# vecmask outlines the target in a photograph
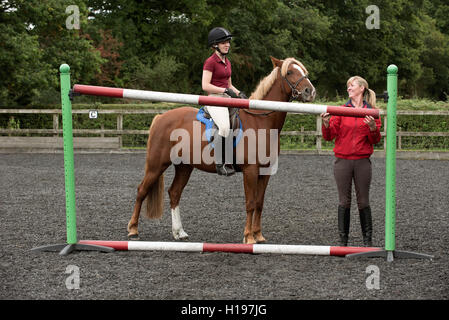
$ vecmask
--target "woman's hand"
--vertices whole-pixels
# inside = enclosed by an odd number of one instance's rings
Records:
[[[374,131],[373,132],[377,130],[377,128],[375,120],[372,116],[367,115],[364,120],[364,123],[368,125],[370,129],[370,131]]]
[[[323,125],[327,128],[329,128],[330,117],[331,117],[329,113],[325,112],[326,113],[321,113],[320,116],[321,116]]]

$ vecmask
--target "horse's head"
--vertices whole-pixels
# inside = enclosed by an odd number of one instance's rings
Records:
[[[308,78],[308,72],[302,63],[297,60],[293,58],[288,58],[284,60],[280,60],[273,57],[271,57],[272,62],[274,68],[278,67],[280,68],[281,78],[282,78],[281,85],[282,90],[286,93],[290,101],[295,100],[299,100],[305,102],[310,102],[314,100],[316,94],[316,90]]]

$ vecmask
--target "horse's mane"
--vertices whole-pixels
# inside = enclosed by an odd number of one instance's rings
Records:
[[[261,80],[256,88],[256,90],[251,94],[250,99],[261,100],[264,98],[271,88],[278,77],[279,72],[279,67],[275,67],[270,74]],[[281,75],[285,77],[289,66],[293,63],[298,65],[303,70],[306,75],[309,73],[303,64],[294,58],[286,58],[282,65],[281,71]]]
[[[256,90],[251,94],[250,99],[261,100],[262,100],[271,88],[278,76],[278,73],[279,67],[275,67],[270,74],[261,80],[256,88]]]

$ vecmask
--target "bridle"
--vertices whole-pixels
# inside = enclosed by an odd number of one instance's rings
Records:
[[[307,74],[298,79],[294,85],[284,76],[283,77],[281,73],[281,78],[286,82],[291,89],[292,92],[289,99],[289,102],[292,102],[294,100],[298,100],[302,93],[297,89],[296,89],[299,84],[305,79],[309,79],[308,78]],[[276,111],[271,111],[263,113],[255,113],[245,109],[242,110],[246,112],[253,115],[266,116],[271,114],[275,112]],[[281,81],[281,89],[284,94],[287,94],[283,84]],[[281,71],[282,70],[278,71],[281,72]]]
[[[309,76],[305,75],[298,79],[296,83],[293,85],[286,77],[281,75],[282,79],[285,80],[285,81],[291,89],[291,91],[292,91],[290,96],[289,101],[290,102],[294,100],[298,100],[302,93],[297,89],[296,89],[299,84],[305,79],[308,79],[308,77]],[[286,92],[283,85],[281,85],[281,88],[284,93],[286,93]]]

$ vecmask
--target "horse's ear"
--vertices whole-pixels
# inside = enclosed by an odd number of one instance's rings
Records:
[[[275,58],[271,56],[270,57],[273,65],[273,69],[277,67],[281,67],[283,62],[283,60],[280,60]]]

